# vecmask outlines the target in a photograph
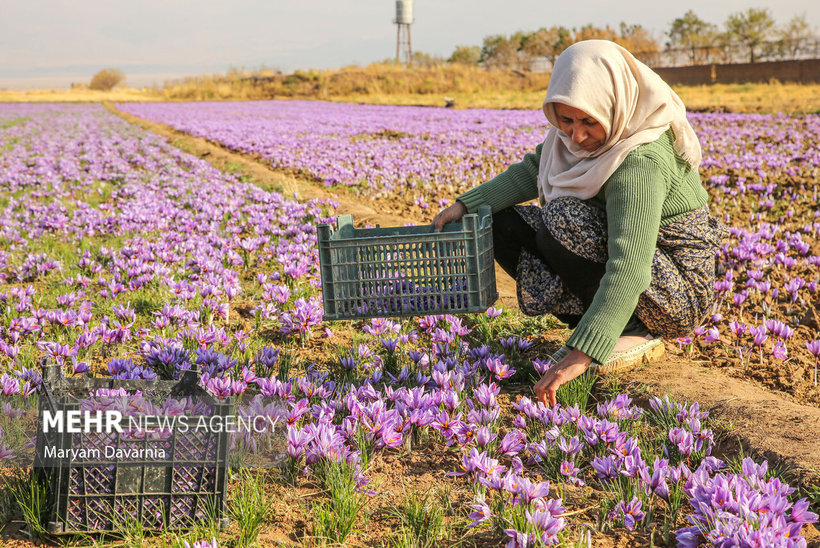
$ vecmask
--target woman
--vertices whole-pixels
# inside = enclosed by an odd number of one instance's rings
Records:
[[[708,311],[714,296],[715,255],[720,245],[721,225],[707,212],[707,194],[697,173],[702,151],[679,98],[661,78],[623,48],[609,41],[592,40],[576,43],[560,54],[553,69],[542,110],[551,124],[543,144],[501,174],[458,197],[456,203],[437,214],[432,224],[439,228],[486,203],[492,205],[495,258],[516,281],[520,309],[527,315],[552,313],[575,329],[565,345],[553,357],[555,363],[533,387],[540,402],[555,406],[557,388],[593,366],[606,372],[664,353],[661,337],[682,337],[698,325]],[[537,198],[541,207],[516,205]]]

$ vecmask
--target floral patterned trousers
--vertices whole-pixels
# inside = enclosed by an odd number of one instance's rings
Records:
[[[527,315],[553,314],[573,326],[589,306],[604,272],[608,258],[606,212],[576,198],[562,197],[548,202],[544,207],[530,206],[515,206],[496,213],[493,220],[495,254],[499,264],[517,281],[517,293],[520,309]],[[652,265],[650,286],[640,295],[633,317],[639,320],[654,334],[669,338],[683,336],[699,325],[708,312],[714,298],[715,256],[720,246],[723,227],[704,206],[660,227]]]

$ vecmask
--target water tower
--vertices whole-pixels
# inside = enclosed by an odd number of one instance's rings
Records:
[[[410,31],[410,26],[413,22],[413,0],[396,0],[396,17],[394,22],[397,26],[397,38],[396,59],[397,63],[410,64],[412,57],[412,53]]]

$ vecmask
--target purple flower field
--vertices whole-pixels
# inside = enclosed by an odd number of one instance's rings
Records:
[[[453,512],[465,522],[453,535],[477,535],[511,547],[575,543],[616,531],[684,546],[806,546],[801,527],[818,519],[805,497],[753,459],[718,459],[717,423],[695,403],[652,398],[642,404],[617,391],[588,400],[589,377],[563,391],[554,409],[522,397],[512,401],[506,386],[527,382],[550,365],[497,309],[468,317],[428,316],[398,322],[382,319],[327,328],[322,322],[315,224],[333,220],[336,202],[297,202],[242,182],[95,105],[0,105],[0,385],[6,411],[0,419],[0,458],[12,461],[26,445],[15,430],[13,404],[33,394],[40,383],[37,362],[43,356],[61,365],[65,376],[96,374],[129,379],[178,378],[182,371],[197,369],[207,390],[218,398],[248,396],[240,413],[269,415],[281,423],[283,484],[294,493],[328,487],[334,474],[350,478],[351,494],[375,505],[382,495],[373,463],[390,456],[434,456],[446,464],[437,481],[459,486],[468,498]],[[802,401],[819,402],[811,368],[820,353],[817,330],[802,320],[817,309],[820,221],[814,180],[820,159],[816,146],[820,117],[705,114],[691,116],[705,144],[703,175],[731,233],[722,251],[714,315],[679,347],[688,355],[712,358],[719,365],[759,371],[802,365],[806,371],[792,390]],[[361,186],[361,192],[447,198],[493,175],[536,145],[546,126],[539,112],[360,106],[297,102],[122,104],[122,110],[169,125],[333,185]],[[325,503],[312,503],[314,534],[343,543],[348,534],[324,521]],[[235,437],[232,448],[252,454],[262,449],[258,439]],[[304,504],[306,500],[292,493],[279,504]]]
[[[405,191],[440,194],[448,198],[490,178],[529,152],[542,140],[548,124],[540,110],[499,110],[477,109],[459,110],[425,107],[356,105],[310,101],[250,101],[242,102],[152,103],[124,103],[117,106],[124,111],[217,142],[229,149],[259,156],[276,168],[290,169],[330,185],[360,186],[362,191],[370,195]],[[820,153],[812,143],[820,128],[820,117],[816,115],[795,117],[766,115],[691,114],[690,118],[704,145],[704,168],[763,170],[766,175],[809,173],[820,164]]]
[[[820,403],[813,372],[816,352],[810,352],[818,332],[799,328],[801,319],[809,318],[816,307],[820,248],[811,244],[820,234],[816,178],[820,163],[820,151],[816,145],[820,129],[820,115],[694,114],[689,116],[703,144],[704,156],[701,172],[713,197],[713,209],[732,231],[720,259],[723,279],[716,284],[720,299],[709,322],[678,344],[690,354],[709,348],[710,357],[718,357],[722,363],[747,368],[752,357],[761,365],[779,366],[786,359],[812,367],[812,374],[780,388],[814,403]],[[414,204],[418,220],[429,220],[437,211],[434,196],[444,204],[459,193],[492,176],[534,149],[544,134],[546,123],[540,110],[456,110],[440,108],[356,105],[302,101],[209,102],[205,103],[132,103],[119,105],[125,111],[219,143],[228,148],[259,156],[277,168],[290,169],[330,185],[356,186],[370,196],[395,194]],[[780,322],[793,330],[770,333],[766,322]],[[755,329],[764,331],[755,339]]]
[[[0,381],[3,396],[29,396],[39,383],[39,359],[46,358],[63,366],[65,376],[99,372],[123,379],[175,378],[181,370],[202,367],[204,384],[215,392],[225,389],[225,371],[238,363],[227,356],[273,351],[248,336],[253,327],[263,328],[282,317],[282,336],[305,336],[322,319],[316,298],[315,224],[331,220],[332,204],[321,202],[298,203],[240,181],[167,144],[165,140],[130,125],[96,105],[5,105],[0,112],[0,178],[2,217],[0,263]],[[242,380],[230,378],[231,393],[239,392]],[[238,321],[237,303],[245,307],[246,321]]]
[[[491,177],[503,169],[511,160],[534,148],[548,123],[539,111],[473,109],[469,110],[417,107],[353,105],[307,101],[252,101],[238,102],[148,104],[119,104],[123,111],[217,142],[232,150],[259,156],[276,168],[293,170],[329,185],[355,186],[366,195],[384,196],[407,191],[417,194],[451,198],[456,194]]]

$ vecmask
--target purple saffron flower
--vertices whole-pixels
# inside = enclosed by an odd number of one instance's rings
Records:
[[[789,279],[784,286],[785,291],[790,294],[790,301],[793,305],[795,303],[799,295],[799,290],[806,286],[806,281],[799,277]]]
[[[445,320],[449,323],[450,329],[453,334],[458,336],[463,337],[467,335],[472,332],[472,330],[463,325],[462,319],[456,316],[449,315],[445,315]]]
[[[735,336],[739,337],[748,331],[748,326],[733,320],[733,321],[729,322],[730,329]]]
[[[620,501],[613,512],[614,517],[621,519],[623,519],[624,525],[630,531],[634,530],[636,524],[642,521],[645,515],[641,509],[642,503],[639,499],[634,498],[628,503],[624,503],[624,501]]]
[[[203,386],[213,395],[220,399],[224,399],[229,397],[234,393],[231,380],[227,377],[221,377],[223,378],[216,377],[208,378],[206,382],[203,376]]]
[[[0,387],[4,396],[14,395],[20,393],[20,381],[5,373],[0,377]]]
[[[818,360],[820,360],[820,340],[816,340],[812,341],[806,341],[806,347],[809,351],[815,358],[814,369],[814,385],[817,386],[818,382]]]
[[[355,356],[344,356],[339,358],[339,364],[343,370],[348,371],[354,371],[356,367],[358,362]]]
[[[487,407],[497,407],[498,405],[496,398],[500,392],[500,387],[494,382],[491,383],[479,385],[475,390],[474,394],[478,402]]]
[[[479,471],[490,469],[494,472],[490,475],[497,475],[499,468],[503,470],[504,467],[497,467],[498,461],[489,458],[486,452],[479,452],[474,446],[469,453],[462,454],[462,461],[460,465],[461,471],[451,472],[447,475],[454,476],[462,476],[468,474],[474,474]]]
[[[396,350],[398,346],[399,340],[396,338],[379,338],[382,345],[387,351],[389,354],[393,354]]]
[[[470,505],[474,512],[469,513],[468,517],[473,520],[467,527],[470,528],[476,527],[493,516],[493,513],[483,498],[479,498],[476,503]]]
[[[218,548],[218,544],[215,537],[210,541],[204,540],[194,541],[193,544],[189,544],[189,542],[185,540],[182,541],[184,548]]]
[[[280,316],[280,321],[282,324],[280,331],[285,334],[297,334],[302,337],[309,337],[312,333],[312,328],[317,326],[321,323],[323,313],[320,302],[314,298],[307,300],[300,298],[294,304],[294,310],[283,312]]]
[[[765,324],[757,327],[753,326],[749,327],[749,333],[753,338],[753,342],[754,346],[761,346],[765,342],[768,337],[767,330]]]
[[[486,365],[487,369],[495,375],[496,379],[501,380],[511,377],[516,373],[516,370],[510,368],[510,364],[503,362],[498,358],[492,358],[487,360]]]
[[[558,441],[558,446],[560,450],[568,455],[574,455],[578,453],[583,449],[584,445],[579,439],[578,436],[574,436],[568,440],[562,436]]]
[[[516,478],[514,487],[512,491],[514,494],[514,502],[520,504],[526,505],[534,501],[545,498],[549,495],[550,481],[539,482],[535,483],[525,477],[520,476]]]
[[[776,478],[766,479],[767,466],[765,462],[758,465],[750,459],[744,459],[741,474],[718,473],[713,476],[708,472],[713,466],[701,467],[689,476],[683,487],[695,512],[688,519],[693,526],[675,532],[681,546],[698,546],[703,542],[720,546],[804,546],[806,541],[799,535],[803,522],[816,521],[816,516],[807,511],[807,503],[803,498],[795,504],[790,516],[787,512],[791,505],[787,498],[794,490]],[[775,539],[788,539],[789,543],[781,543]]]
[[[256,355],[255,360],[266,371],[271,371],[276,364],[281,353],[281,349],[266,345],[261,348]]]
[[[647,495],[653,493],[663,499],[668,501],[668,485],[666,481],[670,474],[670,470],[668,460],[656,457],[653,466],[652,474],[650,475],[647,467],[642,468],[639,474],[644,484],[644,488]]]
[[[563,460],[560,466],[560,473],[568,478],[574,478],[581,470],[574,465],[576,464],[572,461]]]
[[[808,511],[809,506],[809,502],[806,498],[802,498],[793,505],[791,516],[792,521],[803,524],[808,523],[816,523],[818,520],[818,515],[812,512]]]
[[[532,362],[533,367],[539,375],[544,375],[546,372],[553,364],[551,360],[543,360],[539,358],[534,358]]]
[[[715,325],[706,330],[704,337],[704,343],[709,344],[715,343],[720,341],[720,334],[718,329]]]
[[[509,350],[516,348],[519,338],[514,336],[513,337],[501,338],[499,342],[504,349]]]
[[[563,530],[565,523],[565,519],[557,516],[548,510],[538,510],[530,514],[529,511],[524,511],[529,523],[540,533],[536,535],[542,545],[558,544],[558,533]]]
[[[89,371],[90,369],[87,363],[83,361],[78,362],[76,357],[72,357],[73,369],[73,374],[81,374]]]
[[[3,432],[2,428],[0,428],[0,460],[9,459],[15,455],[15,451],[11,449],[6,448],[2,442]]]
[[[668,435],[670,441],[676,445],[678,450],[682,455],[687,456],[691,455],[693,448],[693,440],[692,433],[683,428],[671,428]]]
[[[785,360],[788,358],[788,354],[786,346],[783,341],[777,341],[772,349],[772,355],[776,358],[780,360]]]
[[[264,396],[271,398],[277,395],[280,382],[278,379],[272,378],[257,378],[255,381],[259,389],[260,393]]]
[[[511,457],[517,455],[526,445],[526,436],[519,430],[512,430],[505,435],[500,444],[499,450],[503,455]]]
[[[505,548],[529,548],[535,544],[535,539],[534,535],[529,534],[512,529],[504,529],[504,533],[512,539],[505,545]]]
[[[763,323],[768,331],[777,337],[785,339],[792,337],[794,332],[791,328],[784,324],[783,322],[775,320],[767,320]]]
[[[498,434],[493,432],[486,426],[482,426],[476,430],[475,435],[475,440],[477,445],[482,448],[485,448],[497,438]]]
[[[117,358],[109,361],[107,367],[109,372],[113,378],[122,379],[143,379],[150,380],[155,379],[157,375],[149,369],[137,365],[130,359],[125,359]]]
[[[147,364],[162,377],[166,379],[178,378],[180,371],[189,370],[192,365],[190,360],[190,356],[187,350],[177,347],[169,347],[163,348],[153,347],[144,356]]]
[[[619,477],[619,473],[615,464],[613,457],[609,456],[604,457],[595,457],[590,464],[596,472],[596,476],[601,480],[611,480]]]

